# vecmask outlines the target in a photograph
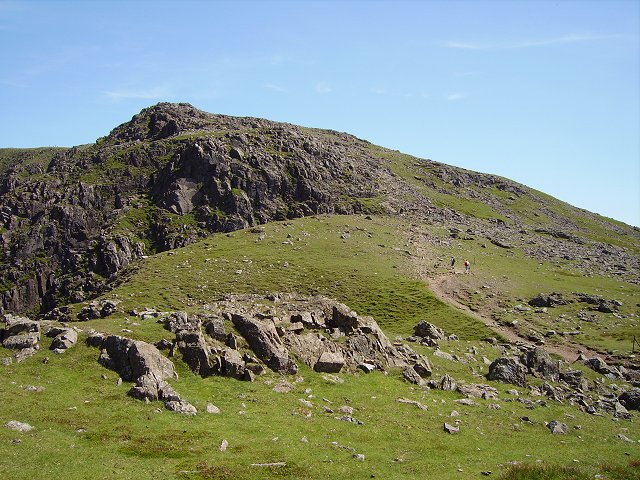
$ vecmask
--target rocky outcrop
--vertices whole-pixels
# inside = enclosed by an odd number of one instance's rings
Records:
[[[40,330],[40,326],[39,322],[33,321],[26,317],[15,316],[8,314],[3,316],[2,320],[4,324],[4,328],[0,329],[0,339],[2,346],[9,349],[16,350],[15,359],[19,362],[35,354],[39,350]]]
[[[102,349],[98,360],[101,365],[117,372],[123,380],[134,382],[134,386],[128,392],[132,397],[147,401],[163,401],[168,409],[191,415],[196,413],[196,409],[180,397],[166,380],[177,377],[173,364],[170,360],[163,356],[156,347],[145,342],[132,340],[124,337],[113,335],[105,336],[98,334],[92,334],[87,342]]]
[[[78,333],[75,329],[66,327],[52,327],[47,331],[46,336],[52,338],[53,338],[50,348],[54,353],[63,353],[77,343],[78,337]]]
[[[249,317],[239,314],[232,314],[231,318],[234,325],[245,339],[255,354],[271,369],[276,372],[292,374],[297,372],[297,367],[281,340],[272,321]]]

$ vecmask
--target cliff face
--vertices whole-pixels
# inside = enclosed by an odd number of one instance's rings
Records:
[[[352,213],[361,209],[355,198],[375,196],[380,177],[389,175],[374,157],[361,155],[367,144],[347,135],[327,132],[325,139],[297,127],[258,119],[240,119],[206,114],[188,105],[161,104],[145,110],[95,144],[61,151],[5,151],[4,170],[0,179],[0,205],[2,264],[0,300],[2,309],[19,312],[36,308],[46,311],[61,303],[80,300],[101,290],[115,275],[142,255],[183,246],[211,232],[230,231],[270,221],[323,213]]]
[[[547,255],[562,246],[563,255],[586,256],[592,251],[576,251],[582,228],[549,206],[527,188],[511,181],[401,155],[372,145],[347,134],[305,128],[253,118],[238,118],[204,113],[187,104],[160,104],[146,109],[93,144],[65,149],[0,150],[0,312],[48,311],[59,305],[79,301],[103,291],[123,270],[144,255],[184,246],[212,232],[231,231],[272,221],[325,213],[382,213],[410,215],[417,220],[463,226],[496,241],[530,243],[531,238],[522,239],[523,226],[542,226],[532,219],[531,210],[510,208],[513,203],[526,199],[548,219],[528,253]],[[633,268],[639,261],[624,248],[590,242],[585,248],[601,248]],[[638,246],[638,231],[598,219],[610,231],[618,230]],[[488,207],[492,213],[486,219],[469,209],[469,205]]]

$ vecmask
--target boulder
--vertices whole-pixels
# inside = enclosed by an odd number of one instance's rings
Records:
[[[172,312],[171,314],[164,318],[164,325],[166,329],[174,333],[178,332],[180,330],[199,330],[201,325],[201,321],[196,317],[189,317],[186,312],[180,311]]]
[[[5,338],[21,334],[36,333],[40,331],[40,324],[25,317],[15,316],[7,314],[4,317],[5,326],[4,331],[4,338]]]
[[[277,333],[274,325],[272,321],[264,321],[259,319],[238,314],[232,314],[232,321],[234,325],[245,339],[254,352],[268,367],[277,372],[293,374],[297,372],[297,367],[294,361],[290,357],[288,352]]]
[[[598,357],[594,357],[585,361],[584,364],[589,368],[603,375],[616,377],[618,372],[614,369],[616,368],[611,367],[602,359]]]
[[[444,391],[451,391],[456,390],[457,386],[456,382],[452,377],[447,374],[445,374],[441,379],[438,385],[438,388]]]
[[[203,377],[207,377],[213,373],[212,370],[209,357],[209,349],[202,333],[199,329],[194,331],[188,330],[179,330],[176,334],[176,344],[178,349],[182,355],[184,361],[190,368],[193,372]]]
[[[528,303],[530,306],[542,308],[547,307],[552,307],[556,305],[566,305],[570,303],[570,301],[564,298],[561,293],[554,292],[548,295],[540,294],[528,301]]]
[[[190,416],[194,416],[197,414],[197,410],[194,406],[187,402],[183,400],[173,400],[165,402],[165,407],[169,410],[186,415]]]
[[[589,386],[588,382],[583,376],[583,372],[580,370],[567,370],[569,371],[559,373],[559,380],[565,383],[574,389],[577,389],[585,391],[588,390]]]
[[[226,340],[227,336],[224,325],[224,320],[221,318],[211,318],[205,322],[203,326],[204,326],[206,333],[214,339],[223,342]]]
[[[618,401],[628,410],[640,410],[640,388],[634,388],[624,392],[618,397]]]
[[[345,305],[340,303],[333,304],[332,316],[326,320],[326,326],[330,328],[337,328],[346,333],[348,333],[358,328],[359,324],[358,314]]]
[[[553,420],[553,421],[547,423],[546,425],[549,430],[550,430],[552,434],[566,434],[568,431],[568,426],[564,423]]]
[[[26,349],[31,348],[35,348],[37,349],[40,336],[39,332],[27,332],[25,333],[21,333],[6,337],[2,343],[5,348],[16,350]]]
[[[64,351],[71,347],[77,343],[78,336],[77,331],[71,328],[65,328],[55,336],[50,348],[55,351]]]
[[[420,375],[415,371],[413,367],[408,366],[403,369],[403,378],[408,382],[414,384],[421,385],[425,382]]]
[[[552,359],[548,353],[543,348],[537,347],[524,353],[520,357],[521,363],[529,368],[529,373],[535,376],[543,378],[552,381],[558,381],[559,377],[559,362]]]
[[[314,366],[314,370],[318,372],[327,373],[337,373],[341,371],[345,364],[344,356],[340,353],[336,352],[324,352],[317,361]]]
[[[491,363],[487,377],[490,380],[498,381],[512,384],[523,387],[527,386],[526,376],[527,368],[515,359],[507,357],[500,357]]]
[[[446,337],[443,330],[430,323],[423,320],[418,323],[414,328],[414,335],[419,337],[432,339],[433,340],[444,340]]]
[[[240,380],[245,379],[246,368],[245,367],[245,363],[242,357],[238,351],[230,348],[226,348],[223,353],[222,358],[222,375]]]

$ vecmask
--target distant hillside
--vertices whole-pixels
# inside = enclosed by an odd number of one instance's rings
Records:
[[[514,248],[532,258],[568,260],[584,272],[611,275],[637,283],[640,264],[640,230],[582,210],[512,181],[401,154],[339,132],[306,128],[254,118],[239,118],[205,113],[187,104],[162,103],[145,109],[94,144],[70,148],[0,149],[0,312],[46,312],[58,306],[87,299],[107,289],[123,270],[143,256],[185,246],[213,232],[228,232],[273,221],[323,214],[371,213],[406,217],[422,223],[450,226],[453,237],[477,236],[507,249]]]

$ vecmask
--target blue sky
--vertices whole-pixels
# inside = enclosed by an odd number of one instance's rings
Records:
[[[473,170],[505,176],[592,211],[640,226],[640,1],[376,1],[128,1],[0,1],[0,147],[69,146],[92,142],[145,107],[161,101],[184,101],[211,113],[261,117],[308,126],[337,129],[400,151]]]

